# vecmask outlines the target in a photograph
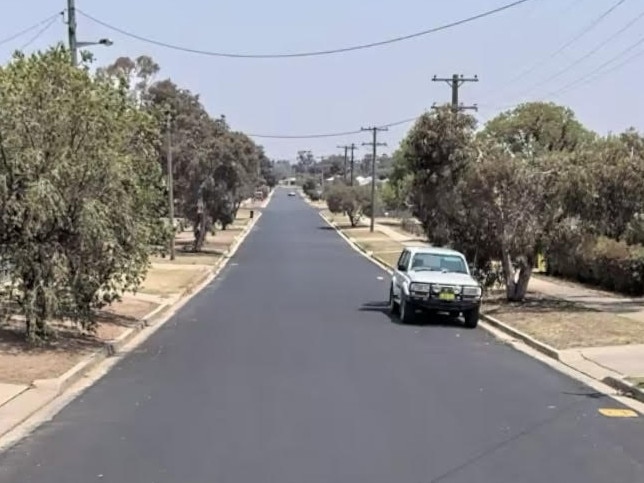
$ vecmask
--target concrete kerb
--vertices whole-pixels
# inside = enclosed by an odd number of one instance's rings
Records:
[[[561,361],[560,352],[556,349],[547,344],[543,343],[519,330],[512,327],[487,314],[481,313],[481,318],[490,325],[500,330],[510,336],[520,340],[529,346],[547,356],[558,361]]]
[[[170,302],[160,305],[145,316],[133,327],[124,332],[116,340],[105,343],[101,348],[78,363],[64,374],[58,378],[34,380],[30,386],[32,390],[38,390],[47,395],[36,404],[31,404],[28,410],[18,416],[14,415],[10,424],[0,425],[0,439],[28,421],[30,417],[40,411],[82,378],[93,369],[97,368],[103,361],[119,354],[123,347],[130,345],[139,334],[141,334],[140,343],[166,322],[186,303],[216,278],[241,245],[261,216],[260,212],[247,225],[237,238],[227,255],[223,257],[212,271],[205,272],[204,276],[184,290],[181,295]],[[31,391],[27,390],[11,400],[12,404],[17,404],[22,396],[28,395]],[[159,321],[151,322],[163,311],[167,312]],[[151,332],[144,337],[141,333],[147,329]],[[269,203],[272,192],[265,202],[264,207]],[[9,405],[0,406],[0,410]]]
[[[608,376],[602,379],[603,383],[613,388],[627,396],[637,400],[644,403],[644,391],[632,383],[623,378],[619,378],[611,376]]]

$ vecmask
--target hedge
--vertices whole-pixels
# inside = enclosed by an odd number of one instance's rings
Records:
[[[589,237],[582,238],[570,235],[560,237],[548,250],[547,259],[548,273],[617,292],[630,295],[644,295],[644,247],[640,245],[630,245],[622,241],[618,241],[604,237],[593,238]]]

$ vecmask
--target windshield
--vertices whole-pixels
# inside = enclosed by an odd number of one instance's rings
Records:
[[[417,271],[425,270],[432,271],[439,271],[455,273],[467,273],[466,265],[462,257],[456,255],[429,253],[416,253],[412,260],[411,269]]]

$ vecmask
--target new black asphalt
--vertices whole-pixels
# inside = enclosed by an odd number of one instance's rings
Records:
[[[387,274],[354,251],[301,200],[281,188],[223,275],[200,293],[155,334],[49,422],[0,457],[0,483],[83,483],[97,481],[120,483],[620,483],[644,483],[644,425],[641,419],[606,418],[597,412],[600,407],[620,407],[610,399],[499,342],[481,329],[469,330],[453,325],[402,326],[391,321],[383,308],[388,292]]]

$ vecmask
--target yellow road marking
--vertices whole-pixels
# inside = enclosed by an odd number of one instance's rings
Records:
[[[599,413],[607,417],[631,418],[639,417],[636,411],[629,409],[605,408],[600,408]]]

